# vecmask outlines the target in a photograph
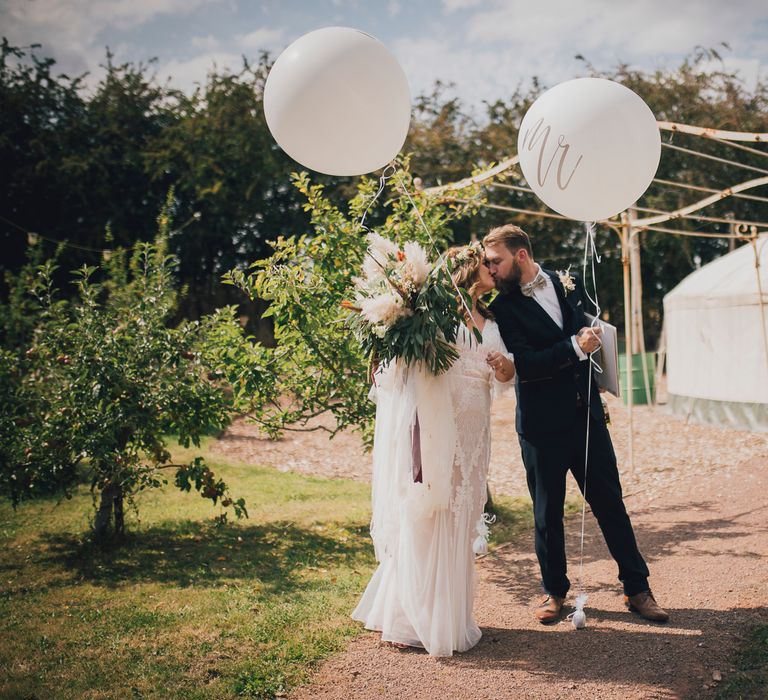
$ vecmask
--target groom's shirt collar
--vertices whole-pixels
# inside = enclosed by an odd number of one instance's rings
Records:
[[[532,281],[535,281],[540,278],[544,279],[546,281],[547,285],[551,286],[552,284],[550,277],[546,274],[540,265],[536,262],[537,273]]]

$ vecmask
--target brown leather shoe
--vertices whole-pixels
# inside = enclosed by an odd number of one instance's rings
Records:
[[[549,595],[540,606],[536,608],[534,615],[539,622],[543,624],[550,624],[559,620],[561,614],[565,599],[557,596]]]
[[[632,596],[624,596],[624,601],[630,611],[634,612],[646,619],[659,622],[666,622],[669,618],[669,614],[658,605],[651,591],[649,590]]]

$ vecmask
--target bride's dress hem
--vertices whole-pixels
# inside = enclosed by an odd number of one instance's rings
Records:
[[[418,649],[425,650],[424,645],[419,641],[411,638],[407,638],[395,635],[384,633],[380,626],[366,624],[366,620],[352,616],[357,621],[363,623],[365,629],[374,632],[381,633],[381,642],[389,642],[397,644],[401,644]]]
[[[403,645],[418,650],[424,651],[432,656],[439,657],[449,657],[456,653],[464,653],[474,648],[482,638],[482,632],[480,632],[477,640],[469,645],[465,647],[454,648],[451,652],[441,652],[437,653],[428,651],[420,641],[410,638],[384,633],[381,626],[367,624],[365,619],[351,615],[352,619],[362,623],[365,629],[372,632],[381,633],[380,641],[390,643]]]

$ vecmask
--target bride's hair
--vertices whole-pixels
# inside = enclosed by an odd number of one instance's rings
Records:
[[[448,249],[443,256],[447,259],[452,260],[453,264],[452,278],[458,287],[465,289],[472,297],[479,284],[479,274],[480,268],[483,264],[483,248],[478,242],[465,246],[455,246]],[[481,300],[477,298],[476,305],[477,312],[487,319],[493,319],[493,314]]]

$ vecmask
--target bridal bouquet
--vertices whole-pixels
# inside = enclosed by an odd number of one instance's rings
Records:
[[[455,290],[452,286],[445,267],[431,265],[425,251],[418,243],[408,242],[401,249],[393,242],[372,231],[367,237],[369,246],[362,268],[362,276],[354,279],[355,302],[342,302],[343,307],[351,311],[349,321],[365,352],[373,359],[384,361],[402,357],[406,364],[421,362],[432,374],[437,375],[448,369],[458,356],[454,345],[459,323],[462,319]]]

